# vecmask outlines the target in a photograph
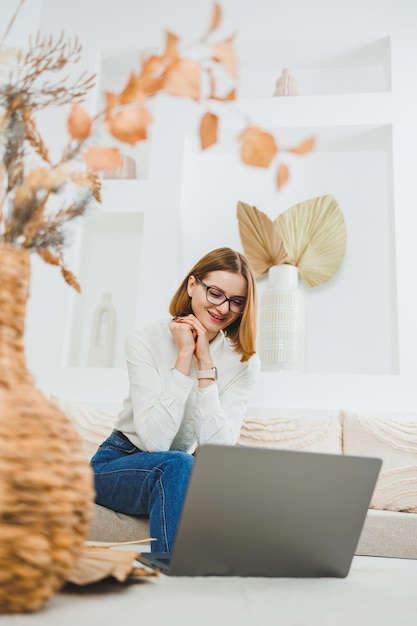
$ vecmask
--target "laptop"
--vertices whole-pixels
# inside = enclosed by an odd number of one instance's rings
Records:
[[[232,446],[203,445],[198,450],[192,470],[172,553],[142,553],[138,559],[145,564],[172,576],[211,576],[300,577],[347,577],[350,568],[382,462],[377,458],[299,451]]]

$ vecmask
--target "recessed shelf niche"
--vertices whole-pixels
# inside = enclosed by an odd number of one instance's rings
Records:
[[[125,367],[124,339],[133,326],[137,299],[144,217],[142,212],[126,212],[120,211],[116,213],[99,211],[86,217],[80,230],[78,243],[79,253],[79,267],[78,278],[82,289],[81,294],[74,294],[72,300],[72,308],[68,324],[64,366],[85,367],[88,363],[88,356],[94,312],[99,305],[104,293],[111,293],[111,300],[116,312],[116,327],[112,367]]]

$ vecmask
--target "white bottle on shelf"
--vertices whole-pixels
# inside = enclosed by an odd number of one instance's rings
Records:
[[[90,347],[88,357],[88,367],[112,367],[116,321],[116,313],[111,301],[111,293],[103,293],[101,301],[94,313],[91,331]]]

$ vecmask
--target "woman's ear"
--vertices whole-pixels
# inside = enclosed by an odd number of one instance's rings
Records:
[[[195,275],[191,275],[188,280],[187,287],[188,295],[191,299],[193,291],[196,284],[196,280],[194,276]]]

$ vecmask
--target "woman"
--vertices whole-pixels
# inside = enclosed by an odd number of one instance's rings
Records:
[[[256,283],[247,261],[243,255],[228,248],[220,248],[207,253],[189,272],[173,297],[169,309],[173,319],[158,321],[141,330],[134,331],[126,341],[129,394],[119,415],[116,429],[101,446],[91,461],[95,476],[96,502],[111,509],[131,515],[149,515],[153,551],[162,552],[171,551],[197,446],[204,444],[234,445],[237,441],[249,398],[259,377],[260,363],[255,351],[256,332]]]

